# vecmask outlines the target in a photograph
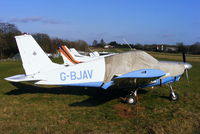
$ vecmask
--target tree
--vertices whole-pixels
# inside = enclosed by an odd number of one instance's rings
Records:
[[[110,45],[116,48],[120,47],[121,45],[116,42],[117,41],[113,41],[111,42],[107,45]]]
[[[35,33],[37,34],[33,34],[33,36],[37,42],[42,48],[45,52],[52,53],[51,46],[51,42],[50,38],[47,34],[41,33]]]
[[[198,42],[194,43],[193,45],[191,45],[189,49],[190,53],[195,54],[200,54],[200,42]]]
[[[180,43],[176,43],[177,49],[178,47],[178,52],[182,53],[185,52],[183,53],[187,52],[187,48],[181,41]]]
[[[105,46],[106,44],[102,38],[100,41],[100,45]]]
[[[142,47],[145,47],[141,44],[138,43],[134,45],[135,49],[141,50],[145,49]]]
[[[92,44],[92,46],[97,46],[98,45],[98,41],[96,40],[94,40]]]
[[[4,23],[0,23],[0,29],[2,30],[0,30],[3,34],[12,33],[17,34],[15,35],[20,34],[22,33],[18,30],[18,29],[14,24]]]
[[[85,41],[81,40],[79,40],[75,42],[75,44],[74,48],[78,50],[87,51],[88,51],[88,45]]]
[[[61,39],[57,38],[52,38],[51,41],[51,51],[52,53],[56,53],[58,49],[58,48],[61,44],[62,46]]]
[[[6,39],[5,41],[4,36],[2,32],[0,32],[0,58],[3,57],[4,57],[4,50],[8,48],[5,47],[8,46],[4,44],[6,44]]]
[[[104,47],[106,44],[103,39],[101,39],[97,46],[98,47]]]
[[[14,24],[4,23],[0,23],[0,56],[1,56],[0,58],[4,57],[8,57],[13,55],[17,53],[18,51],[16,43],[14,36],[18,35],[22,34],[21,33],[18,29]]]

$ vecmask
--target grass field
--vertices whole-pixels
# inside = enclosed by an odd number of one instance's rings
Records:
[[[125,134],[129,133],[132,134],[200,134],[200,56],[188,55],[188,61],[194,66],[189,72],[190,80],[188,83],[184,75],[179,82],[173,84],[174,88],[181,98],[178,102],[171,102],[168,100],[169,90],[168,86],[149,88],[139,91],[139,103],[135,106],[125,104],[121,103],[119,97],[123,92],[119,90],[103,91],[97,88],[88,88],[62,87],[38,87],[28,83],[16,84],[14,86],[3,79],[3,78],[17,74],[23,73],[23,69],[20,61],[0,61],[0,133],[5,134],[54,134],[59,134],[63,133],[76,134]],[[150,53],[154,56],[160,59],[175,60],[181,60],[181,55],[174,54]],[[59,58],[56,62],[61,62]]]

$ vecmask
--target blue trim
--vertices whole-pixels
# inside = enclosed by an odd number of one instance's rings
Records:
[[[74,86],[89,87],[100,87],[105,90],[107,89],[115,83],[112,81],[110,81],[104,84],[102,83],[104,82],[92,82],[84,83],[68,84],[60,84],[58,85],[67,86]],[[180,80],[181,75],[177,75],[179,76],[173,76],[175,77],[172,76],[161,79],[156,79],[154,83],[149,84],[141,86],[140,88],[152,87],[153,86],[161,85],[175,82]]]
[[[180,75],[176,76],[172,76],[161,79],[154,80],[157,82],[149,84],[142,86],[140,87],[142,88],[155,86],[160,85],[171,83],[178,81],[179,81],[181,76]]]
[[[130,72],[126,74],[124,74],[120,76],[115,78],[115,79],[122,78],[147,78],[160,77],[165,75],[166,73],[164,71],[157,69],[140,69],[142,70],[138,70]]]
[[[115,83],[112,81],[110,81],[102,85],[102,88],[106,90],[107,89]]]
[[[99,87],[104,83],[102,82],[89,82],[87,83],[82,83],[68,84],[61,84],[59,85],[68,86],[74,86],[87,87]]]

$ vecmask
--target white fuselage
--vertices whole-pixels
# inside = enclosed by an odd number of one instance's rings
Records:
[[[60,67],[50,71],[46,72],[42,72],[34,76],[37,78],[42,80],[36,83],[37,84],[42,84],[59,85],[63,85],[81,83],[100,82],[101,82],[104,80],[105,72],[105,59],[103,58],[99,58],[99,59],[91,61],[91,62],[82,63],[69,66],[65,66],[61,65]]]

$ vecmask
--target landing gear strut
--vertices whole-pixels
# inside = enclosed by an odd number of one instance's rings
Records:
[[[132,90],[130,94],[126,96],[126,102],[127,104],[131,104],[135,105],[137,102],[137,90],[133,91]]]
[[[178,101],[179,97],[180,96],[176,93],[174,91],[172,87],[171,83],[169,83],[170,90],[171,92],[169,96],[169,99],[172,101]]]

